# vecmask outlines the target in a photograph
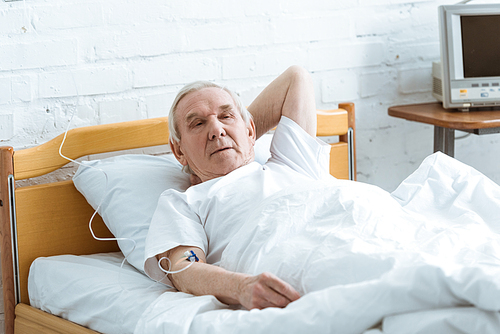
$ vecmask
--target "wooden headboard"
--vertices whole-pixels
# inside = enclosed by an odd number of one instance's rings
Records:
[[[6,333],[13,333],[15,316],[14,309],[18,303],[29,304],[27,285],[29,268],[33,260],[38,257],[65,254],[79,255],[105,252],[120,251],[115,241],[95,241],[88,230],[89,219],[94,211],[74,186],[72,180],[20,187],[16,187],[16,181],[41,176],[56,170],[69,163],[59,155],[59,148],[63,139],[62,135],[36,147],[15,151],[10,147],[0,147],[0,223],[2,272]],[[87,155],[168,144],[168,128],[167,117],[77,128],[69,131],[62,152],[66,156],[73,160]],[[356,175],[355,156],[355,125],[354,104],[350,103],[339,104],[339,109],[318,112],[318,136],[339,136],[339,141],[332,144],[330,170],[331,174],[338,178],[354,180]],[[97,215],[92,226],[97,236],[111,237],[111,233]]]

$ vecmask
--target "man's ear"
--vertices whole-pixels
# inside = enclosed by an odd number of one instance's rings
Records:
[[[170,140],[169,144],[172,152],[178,161],[184,166],[186,166],[188,163],[183,153],[179,142],[175,140]]]
[[[250,123],[248,127],[247,128],[249,132],[248,134],[249,136],[252,140],[255,145],[256,137],[256,129],[255,124],[253,120],[254,119],[250,119]]]

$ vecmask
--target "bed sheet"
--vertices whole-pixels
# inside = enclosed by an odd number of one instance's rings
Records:
[[[136,325],[141,315],[154,300],[164,293],[176,296],[172,289],[167,289],[164,285],[154,282],[127,263],[121,268],[123,256],[120,252],[82,256],[66,255],[35,259],[31,267],[28,282],[28,288],[31,305],[35,307],[92,329],[102,333],[117,334],[133,333]]]

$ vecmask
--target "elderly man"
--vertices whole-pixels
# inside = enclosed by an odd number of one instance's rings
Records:
[[[309,73],[302,68],[294,66],[288,69],[270,84],[246,110],[235,94],[214,84],[203,82],[197,82],[189,85],[179,92],[170,112],[171,138],[170,143],[173,154],[192,176],[193,185],[184,193],[169,190],[162,194],[153,218],[146,243],[146,273],[154,279],[172,285],[181,291],[197,295],[214,295],[225,304],[239,304],[247,308],[284,307],[301,296],[289,283],[269,273],[254,276],[228,271],[218,266],[225,247],[258,203],[281,190],[296,184],[328,177],[329,146],[316,139],[316,109],[313,85]],[[254,161],[254,146],[256,139],[277,125],[271,148],[272,157],[264,166]]]

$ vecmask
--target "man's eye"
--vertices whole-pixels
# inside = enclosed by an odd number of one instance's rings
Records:
[[[202,123],[204,122],[199,121],[191,123],[191,128],[194,128],[199,127],[204,124]]]

